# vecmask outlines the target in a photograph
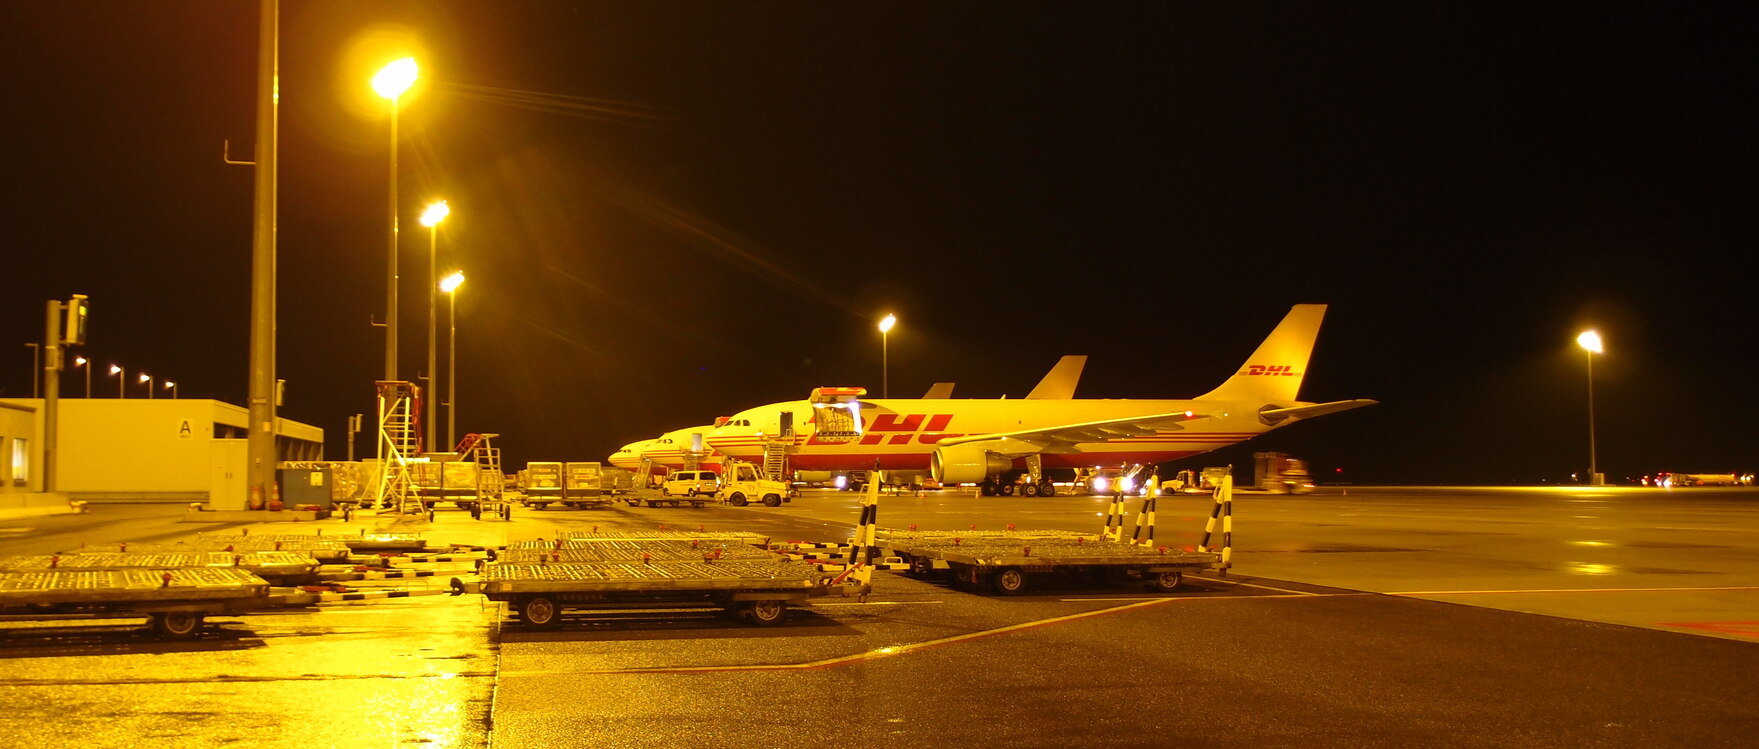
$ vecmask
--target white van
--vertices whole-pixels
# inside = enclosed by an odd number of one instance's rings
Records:
[[[720,487],[719,475],[709,470],[670,471],[661,487],[661,496],[713,496]]]

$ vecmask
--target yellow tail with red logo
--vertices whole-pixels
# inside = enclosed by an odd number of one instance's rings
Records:
[[[1295,306],[1232,377],[1197,400],[1248,401],[1260,403],[1286,403],[1298,400],[1298,394],[1327,306],[1323,304],[1301,304]]]

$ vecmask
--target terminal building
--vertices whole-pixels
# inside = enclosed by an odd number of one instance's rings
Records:
[[[54,490],[74,501],[195,501],[242,505],[246,484],[248,410],[242,407],[209,399],[106,399],[64,398],[58,399],[59,427]],[[26,495],[44,493],[43,456],[43,399],[9,398],[0,400],[0,499],[16,504]],[[314,461],[323,459],[323,429],[279,417],[275,422],[277,461]]]

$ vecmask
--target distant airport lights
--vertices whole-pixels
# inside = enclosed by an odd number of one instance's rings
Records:
[[[895,326],[897,321],[895,315],[889,314],[879,322],[878,328],[882,335],[882,397],[889,398],[889,333]]]
[[[434,380],[437,364],[437,337],[436,284],[438,280],[437,269],[437,240],[438,226],[450,213],[447,201],[439,200],[429,205],[419,219],[421,224],[430,228],[430,251],[428,301],[428,321],[427,336],[428,348],[427,365],[429,397],[427,397],[426,430],[425,438],[430,451],[434,449],[437,427],[436,413],[437,389]]]
[[[126,398],[126,372],[124,368],[119,365],[112,364],[109,370],[110,374],[118,377],[119,387],[119,398]]]
[[[440,281],[439,288],[448,295],[449,305],[449,363],[447,380],[447,444],[456,445],[455,431],[456,411],[456,315],[455,310],[456,292],[464,281],[464,274],[460,271],[456,271]]]
[[[385,371],[385,380],[397,380],[398,308],[397,296],[398,274],[397,252],[398,242],[397,157],[397,132],[398,100],[415,83],[420,73],[414,57],[405,57],[391,62],[382,68],[371,80],[373,90],[390,102],[390,157],[389,202],[390,224],[388,260]]]
[[[147,394],[148,399],[153,399],[153,388],[152,383],[154,378],[150,374],[144,373],[138,374],[138,381],[144,384]]]
[[[1604,353],[1602,339],[1595,330],[1581,332],[1576,340],[1579,346],[1587,352],[1588,403],[1590,450],[1590,484],[1596,486],[1603,485],[1604,481],[1602,473],[1598,471],[1595,430],[1592,366],[1594,355]]]
[[[84,367],[85,373],[85,396],[88,400],[92,397],[91,390],[91,365],[90,360],[82,356],[75,357],[75,367]]]
[[[177,399],[178,395],[177,383],[174,381],[166,381],[162,384],[164,388],[171,391],[171,395],[172,399]]]

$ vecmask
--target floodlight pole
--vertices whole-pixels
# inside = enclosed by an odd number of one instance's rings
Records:
[[[254,207],[251,282],[246,483],[248,495],[268,506],[278,460],[275,431],[276,413],[276,295],[278,171],[278,0],[260,0],[257,96],[257,134],[255,146]]]
[[[43,348],[43,448],[43,493],[55,492],[58,436],[58,411],[61,340],[60,319],[63,309],[62,303],[56,300],[49,300],[46,305],[46,318]]]

